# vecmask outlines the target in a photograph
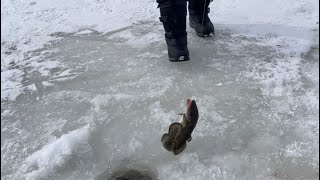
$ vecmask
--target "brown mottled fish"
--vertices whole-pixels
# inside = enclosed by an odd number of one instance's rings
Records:
[[[193,100],[187,99],[186,106],[186,111],[185,113],[181,113],[178,115],[182,115],[182,121],[179,123],[172,123],[169,128],[169,132],[164,134],[161,139],[161,143],[162,142],[165,149],[172,152],[176,155],[177,155],[183,151],[186,147],[186,141],[190,142],[192,139],[191,135],[197,123],[199,115],[198,114],[198,109],[195,101]]]

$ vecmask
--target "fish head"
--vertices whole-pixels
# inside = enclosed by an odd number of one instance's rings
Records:
[[[198,114],[198,110],[195,100],[187,99],[186,106],[186,111],[185,115],[188,120],[192,122],[196,122],[197,121],[199,116]]]

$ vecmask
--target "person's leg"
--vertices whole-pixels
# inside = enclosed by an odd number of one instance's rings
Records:
[[[189,60],[189,52],[187,46],[187,42],[186,21],[187,9],[186,4],[186,0],[156,0],[159,4],[158,6],[160,9],[160,20],[163,24],[165,32],[165,38],[168,50],[169,61],[185,61]]]
[[[207,36],[214,35],[214,27],[208,16],[208,14],[210,11],[209,7],[208,7],[211,1],[212,0],[189,0],[188,11],[189,9],[189,25],[193,28],[194,28],[197,34],[197,35],[202,37]]]

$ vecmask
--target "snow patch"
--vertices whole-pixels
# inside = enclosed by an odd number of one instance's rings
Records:
[[[85,35],[93,33],[95,31],[89,30],[82,30],[84,31],[80,31],[76,33],[74,34],[76,35]]]
[[[1,74],[1,100],[6,100],[14,101],[23,91],[21,82],[22,80],[22,71],[18,69],[9,69],[11,70],[2,71]]]
[[[22,176],[26,179],[43,179],[49,174],[54,172],[56,168],[61,166],[67,161],[69,160],[74,153],[76,154],[77,152],[74,152],[78,145],[84,142],[88,142],[89,132],[90,132],[89,125],[88,125],[76,130],[75,130],[63,135],[58,139],[51,143],[46,145],[39,150],[35,152],[30,156],[26,159],[24,165],[22,165],[21,170]]]

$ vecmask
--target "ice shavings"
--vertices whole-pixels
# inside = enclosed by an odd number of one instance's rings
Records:
[[[40,179],[44,178],[48,174],[54,172],[56,167],[62,166],[66,161],[71,158],[72,154],[75,153],[74,151],[78,144],[89,141],[88,140],[90,130],[88,125],[79,129],[72,131],[67,134],[65,134],[58,139],[51,143],[46,145],[39,150],[35,152],[26,159],[24,164],[21,168],[21,173],[24,173],[24,175],[20,175],[26,179]]]
[[[25,61],[19,62],[12,67],[1,72],[2,78],[1,76],[2,86],[1,90],[2,92],[2,99],[4,100],[15,101],[16,97],[23,93],[27,90],[32,92],[33,91],[39,90],[37,84],[41,83],[43,78],[49,78],[53,71],[51,70],[56,69],[62,68],[65,66],[59,60],[53,59],[49,59],[43,60],[48,56],[44,54],[48,54],[53,53],[54,49],[50,51],[43,52],[38,55],[29,58]],[[24,79],[24,83],[22,82]]]
[[[262,90],[263,94],[267,96],[273,96],[277,97],[282,96],[285,94],[289,95],[293,93],[292,91],[296,90],[302,85],[298,83],[301,76],[299,74],[300,69],[300,64],[301,60],[296,57],[291,58],[278,59],[271,63],[266,63],[262,66],[255,66],[258,67],[251,72],[248,72],[249,77],[259,80],[259,81],[263,87]]]
[[[295,142],[292,144],[288,145],[285,151],[285,156],[290,157],[302,157],[309,151],[305,148],[310,146],[304,146],[307,144],[305,143],[299,143]],[[304,147],[302,147],[303,145]]]
[[[48,3],[43,1],[34,0],[36,1],[13,2],[9,1],[3,1],[1,7],[1,66],[2,73],[10,67],[12,63],[18,63],[26,60],[25,57],[28,52],[45,47],[43,46],[60,38],[53,35],[59,32],[75,32],[81,29],[92,29],[101,32],[108,32],[132,25],[132,24],[144,19],[155,18],[157,10],[154,2],[146,4],[144,0],[136,1],[91,1],[85,0],[74,2],[73,1],[67,2],[60,0]],[[10,88],[15,90],[10,93],[2,89],[2,98],[13,100],[24,91],[17,84],[11,83]],[[42,74],[47,75],[52,67],[43,67]],[[78,35],[88,33],[88,31],[80,31]],[[123,3],[127,5],[121,9],[117,7],[123,6]],[[36,62],[30,66],[39,66]],[[51,63],[52,62],[46,61],[42,65]],[[20,83],[19,79],[14,79],[15,82]],[[148,16],[144,16],[147,12]]]

